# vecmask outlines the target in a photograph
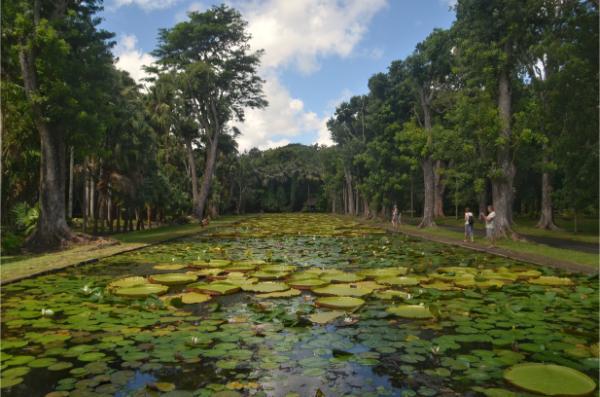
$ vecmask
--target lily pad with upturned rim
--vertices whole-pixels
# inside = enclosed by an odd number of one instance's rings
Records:
[[[116,295],[129,298],[143,298],[152,295],[160,295],[165,294],[168,290],[168,286],[165,285],[148,283],[146,284],[130,287],[116,289],[113,293]]]
[[[197,291],[211,295],[226,295],[234,293],[240,291],[240,287],[232,284],[216,282],[214,283],[198,283],[190,285],[186,288]]]
[[[596,389],[596,383],[588,376],[581,372],[571,368],[553,364],[531,363],[522,363],[509,368],[504,373],[504,379],[510,383],[525,390],[550,396],[584,396],[589,394]]]
[[[361,297],[370,294],[372,291],[372,289],[361,287],[354,284],[334,284],[324,287],[311,289],[316,295],[331,296],[344,296]]]
[[[207,301],[211,299],[210,295],[194,292],[188,292],[181,295],[181,302],[184,304],[193,304],[202,303]]]
[[[308,318],[311,322],[323,325],[328,323],[344,315],[346,312],[336,310],[332,310],[334,311],[320,312],[311,314]]]
[[[288,281],[287,283],[290,287],[301,290],[307,290],[315,288],[323,287],[329,284],[328,282],[318,279],[312,278],[314,279],[306,279],[294,281]]]
[[[333,297],[325,297],[317,299],[315,303],[317,306],[343,310],[354,310],[362,306],[366,302],[359,298],[344,296],[335,296]]]
[[[300,290],[291,288],[285,291],[279,292],[274,292],[258,294],[255,296],[258,298],[264,299],[265,298],[284,298],[298,296],[302,293]]]
[[[198,276],[192,273],[165,273],[161,274],[157,274],[149,276],[150,282],[166,285],[176,285],[187,284],[197,281]]]
[[[288,290],[290,287],[286,284],[279,282],[271,282],[267,281],[265,282],[261,282],[254,284],[241,285],[242,290],[247,291],[259,293],[263,293],[280,292]]]
[[[414,319],[426,319],[434,317],[432,313],[424,306],[418,305],[399,305],[397,306],[389,307],[386,311],[391,314],[393,314],[400,317]]]

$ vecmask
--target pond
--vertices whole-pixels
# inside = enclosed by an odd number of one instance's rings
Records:
[[[598,371],[598,278],[570,275],[492,256],[394,235],[338,217],[315,214],[280,214],[243,218],[237,223],[200,235],[115,256],[92,264],[18,282],[2,288],[1,386],[3,396],[227,396],[521,396],[545,394],[582,395],[593,392]],[[523,363],[553,364],[537,366]]]

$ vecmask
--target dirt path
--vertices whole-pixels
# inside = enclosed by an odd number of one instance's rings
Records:
[[[453,245],[472,250],[499,256],[515,260],[567,271],[568,272],[580,273],[592,275],[598,274],[598,268],[590,266],[533,254],[516,252],[511,250],[497,247],[491,248],[477,245],[469,243],[465,243],[461,240],[445,237],[437,236],[424,232],[413,230],[409,230],[400,226],[399,231],[395,231],[387,223],[359,220],[360,222],[374,224],[392,233],[401,233],[409,236],[423,239],[440,243]]]

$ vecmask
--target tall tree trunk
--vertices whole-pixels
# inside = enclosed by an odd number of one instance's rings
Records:
[[[210,190],[217,157],[218,145],[218,140],[221,127],[215,122],[214,132],[209,142],[208,151],[205,164],[203,176],[198,199],[199,200],[198,205],[195,210],[195,215],[198,219],[202,219],[205,207]],[[216,110],[214,112],[216,118]]]
[[[445,217],[444,210],[444,195],[446,187],[446,184],[442,176],[444,168],[444,164],[441,160],[437,160],[435,165],[434,174],[434,189],[435,193],[434,214],[434,218],[441,218]]]
[[[371,216],[371,212],[369,206],[368,201],[363,195],[363,216],[366,218],[370,218]]]
[[[40,173],[39,196],[40,214],[35,232],[27,239],[26,247],[33,251],[39,251],[50,248],[56,248],[76,239],[66,222],[65,189],[66,163],[65,154],[65,138],[60,130],[51,131],[38,100],[38,89],[36,69],[36,59],[34,50],[29,48],[24,38],[19,54],[19,60],[26,94],[29,100],[32,112],[32,118],[40,139]],[[35,0],[34,5],[34,24],[36,27],[39,21],[40,0]]]
[[[84,196],[82,205],[83,225],[83,231],[87,233],[88,224],[89,206],[89,182],[88,161],[86,156],[84,163]]]
[[[194,215],[198,214],[200,197],[198,191],[198,181],[195,162],[194,154],[191,139],[187,139],[185,144],[187,152],[188,158],[188,165],[189,169],[192,188],[192,207]],[[199,218],[201,216],[196,216]]]
[[[433,158],[432,160],[431,154],[433,143],[432,128],[431,111],[429,107],[429,100],[423,90],[420,91],[420,102],[423,113],[424,128],[427,135],[427,153],[421,161],[421,165],[423,170],[424,186],[424,198],[423,217],[419,226],[421,228],[435,226],[434,216],[435,194],[435,180]]]
[[[544,171],[542,174],[542,194],[541,213],[539,221],[536,226],[536,227],[544,229],[554,230],[558,230],[558,227],[554,224],[553,214],[552,197],[551,199],[552,190],[551,177],[548,171]],[[549,161],[545,155],[543,161],[545,165]]]
[[[344,172],[346,184],[347,202],[347,209],[346,213],[350,215],[354,215],[355,214],[355,210],[354,197],[352,183],[352,176],[350,172],[346,169],[345,168]]]
[[[332,202],[331,211],[334,215],[337,211],[337,196],[338,195],[334,194],[332,196]]]
[[[513,185],[514,178],[516,171],[513,161],[510,147],[511,137],[511,88],[510,77],[507,71],[501,71],[499,78],[498,106],[501,124],[501,129],[500,134],[505,143],[497,147],[497,163],[500,173],[492,179],[492,192],[494,209],[496,213],[495,224],[495,233],[497,237],[514,237],[516,236],[511,227],[512,221]]]
[[[151,207],[148,203],[147,205],[147,219],[148,229],[150,229],[152,225],[152,212]]]
[[[344,185],[342,188],[343,212],[345,214],[349,213],[348,212],[347,197],[346,188]]]
[[[424,185],[424,193],[423,216],[421,223],[419,225],[420,228],[426,227],[435,226],[434,217],[434,203],[435,199],[433,163],[432,158],[428,157],[421,161],[423,171]]]
[[[73,217],[73,188],[74,166],[74,148],[72,145],[70,148],[69,175],[68,198],[68,209],[67,214],[69,220]]]
[[[118,205],[116,205],[116,232],[119,233],[120,233],[121,229],[121,215],[120,206]]]
[[[359,214],[359,202],[360,200],[358,188],[356,188],[355,191],[355,209],[354,213],[357,217]]]

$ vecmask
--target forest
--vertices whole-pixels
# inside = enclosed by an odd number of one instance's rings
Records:
[[[392,62],[386,70],[369,77],[369,91],[339,104],[327,124],[335,145],[329,147],[295,144],[268,150],[238,151],[236,137],[242,134],[232,123],[244,119],[244,110],[268,106],[262,91],[263,80],[258,73],[262,51],[250,49],[246,23],[238,11],[224,5],[188,15],[190,19],[160,31],[158,44],[153,53],[158,62],[147,67],[152,77],[142,85],[114,66],[114,34],[98,28],[101,2],[49,2],[40,0],[2,3],[2,241],[5,252],[54,248],[96,234],[104,234],[233,213],[320,211],[360,216],[389,218],[393,204],[425,227],[435,225],[436,219],[462,211],[465,205],[484,213],[486,205],[493,204],[497,215],[497,236],[514,236],[511,226],[516,215],[539,218],[539,228],[554,229],[556,215],[573,218],[598,215],[598,4],[593,1],[459,1],[455,8],[457,18],[449,30],[436,29],[405,58]]]

